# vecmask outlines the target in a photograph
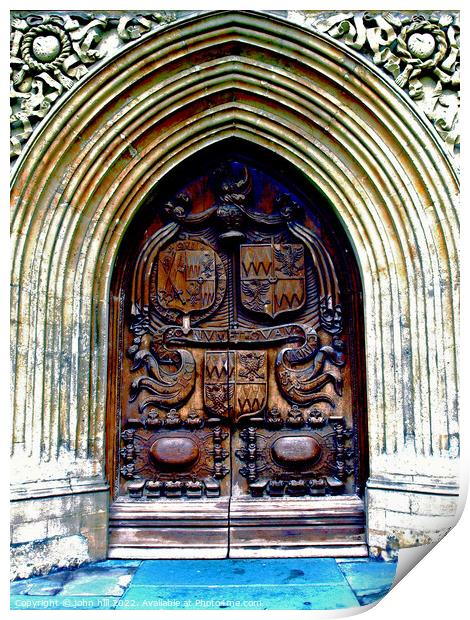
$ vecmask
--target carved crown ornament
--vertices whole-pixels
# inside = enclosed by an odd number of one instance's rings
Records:
[[[146,33],[186,16],[188,11],[130,12],[65,12],[61,11],[29,13],[23,11],[11,13],[11,69],[10,92],[11,158],[13,162],[19,157],[42,119],[51,114],[63,95],[83,79],[93,65],[116,54],[121,47]],[[279,11],[282,16],[335,39],[365,56],[384,71],[415,103],[431,121],[450,153],[455,156],[459,154],[460,61],[458,12],[385,12]]]

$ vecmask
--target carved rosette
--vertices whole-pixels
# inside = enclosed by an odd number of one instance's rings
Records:
[[[176,15],[169,11],[134,14],[106,15],[100,12],[68,13],[58,11],[53,13],[19,14],[11,18],[11,81],[10,88],[11,110],[11,158],[18,157],[38,124],[52,109],[61,96],[88,73],[90,67],[102,59],[113,55],[120,46],[163,24],[176,20]]]

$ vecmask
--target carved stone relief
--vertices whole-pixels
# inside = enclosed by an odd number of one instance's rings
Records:
[[[56,11],[31,13],[24,12],[12,13],[11,28],[11,77],[10,88],[11,110],[11,156],[14,161],[21,153],[39,122],[52,111],[60,97],[86,76],[92,66],[106,58],[112,57],[122,46],[140,38],[143,34],[186,16],[187,12],[182,11],[138,12],[69,12]],[[285,11],[285,17],[338,40],[365,56],[392,77],[398,86],[408,93],[431,121],[450,152],[456,155],[459,151],[460,27],[457,12],[377,12]],[[237,210],[222,200],[219,210],[231,227],[236,223]]]
[[[21,153],[39,122],[50,113],[59,98],[85,76],[94,64],[113,55],[122,46],[141,37],[145,33],[185,16],[185,12],[164,11],[143,13],[78,12],[68,13],[57,11],[53,13],[13,13],[11,23],[11,79],[10,88],[11,110],[11,156],[14,161]],[[460,95],[460,27],[458,14],[439,12],[425,14],[389,11],[377,12],[352,11],[345,13],[325,11],[288,11],[286,17],[343,42],[349,47],[366,56],[393,78],[398,86],[404,89],[429,118],[451,153],[458,154],[460,142],[459,121]],[[236,210],[226,204],[219,207],[225,218],[237,218]]]
[[[11,111],[10,117],[11,129],[11,158],[17,159],[37,125],[53,108],[59,98],[85,76],[94,64],[113,55],[123,45],[142,36],[146,32],[175,20],[176,14],[168,11],[118,15],[109,15],[97,11],[70,13],[56,11],[52,13],[12,13],[11,26],[11,76],[10,89]]]

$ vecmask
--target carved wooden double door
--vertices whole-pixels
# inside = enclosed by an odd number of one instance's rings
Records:
[[[107,429],[117,438],[110,449],[109,464],[114,484],[110,526],[110,557],[226,557],[260,556],[365,554],[363,506],[361,496],[360,426],[357,394],[360,356],[357,352],[357,300],[348,273],[348,256],[337,257],[337,242],[308,204],[276,178],[249,162],[234,158],[189,181],[164,204],[153,204],[146,228],[136,237],[115,281],[111,331],[110,400],[115,421]]]

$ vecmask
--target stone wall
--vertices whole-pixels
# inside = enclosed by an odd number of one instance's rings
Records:
[[[85,562],[106,558],[108,530],[108,494],[106,490],[94,493],[65,494],[46,498],[42,497],[17,500],[12,503],[11,522],[11,537],[12,551],[11,574],[12,579],[25,577],[46,573],[55,568],[80,565]]]

